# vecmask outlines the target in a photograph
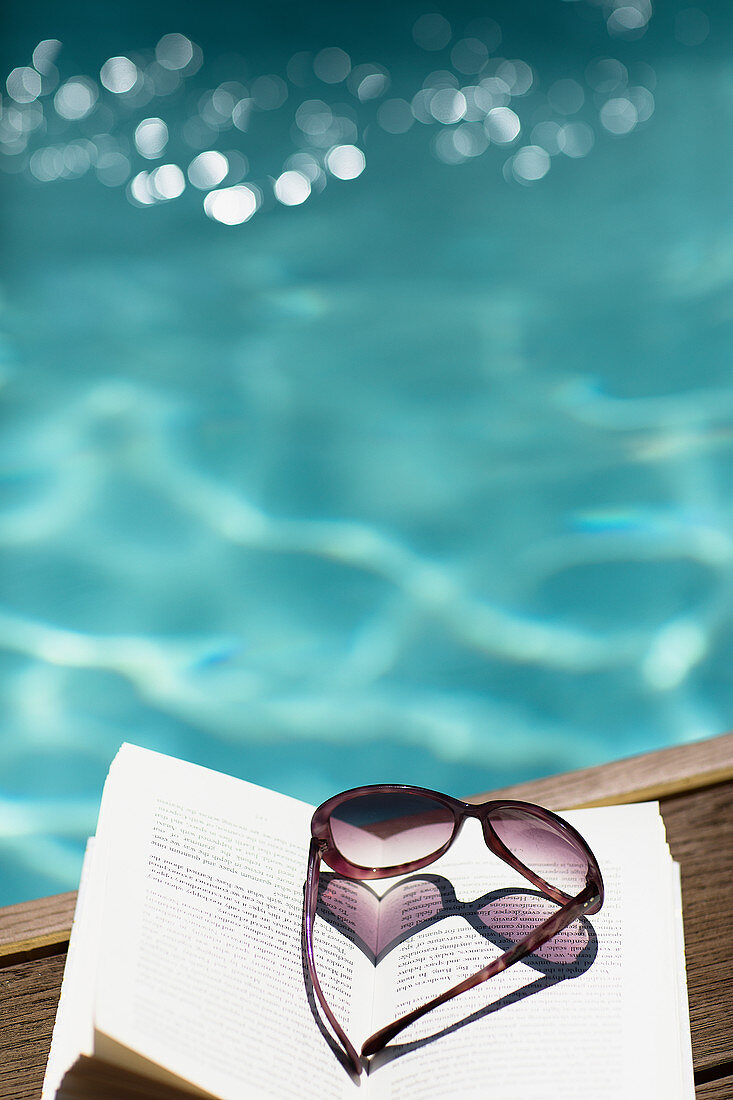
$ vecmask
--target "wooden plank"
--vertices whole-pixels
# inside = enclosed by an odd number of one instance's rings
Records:
[[[0,1100],[38,1100],[46,1064],[66,956],[61,954],[20,964],[0,970]]]
[[[661,799],[691,790],[696,790],[733,779],[733,732],[722,736],[636,756],[596,767],[510,786],[484,795],[472,797],[470,801],[499,797],[527,799],[555,809],[565,809]]]
[[[672,856],[681,863],[688,989],[693,1055],[696,1071],[733,1064],[733,926],[729,917],[733,907],[733,784],[726,784],[705,790],[672,797],[663,801],[662,810]]]
[[[733,1097],[733,1076],[726,1076],[725,1078],[721,1078],[696,1085],[696,1100],[731,1100]]]
[[[36,955],[53,953],[54,949],[61,950],[68,943],[76,900],[76,891],[21,903],[0,909],[0,966],[17,961],[19,956],[31,957]]]

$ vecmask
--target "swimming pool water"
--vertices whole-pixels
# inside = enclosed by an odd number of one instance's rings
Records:
[[[724,731],[731,716],[731,286],[733,282],[730,21],[727,5],[557,4],[449,5],[438,14],[414,5],[250,7],[233,20],[228,6],[26,9],[9,20],[1,133],[3,235],[0,634],[0,903],[74,887],[109,760],[125,738],[315,801],[339,788],[380,779],[423,783],[460,794]]]

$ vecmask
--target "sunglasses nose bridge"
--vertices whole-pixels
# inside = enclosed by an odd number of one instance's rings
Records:
[[[488,848],[495,853],[497,852],[497,838],[490,821],[490,810],[486,804],[478,804],[469,806],[466,816],[474,818],[478,821],[485,842]]]
[[[494,839],[488,819],[485,805],[478,804],[464,803],[458,816],[454,839],[462,829],[467,820],[472,819],[477,822],[477,826],[471,826],[471,828],[480,828],[485,841],[490,848],[493,848],[494,843]]]

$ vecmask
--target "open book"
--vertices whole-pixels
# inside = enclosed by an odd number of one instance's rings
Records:
[[[301,916],[312,807],[254,785],[130,745],[123,746],[112,764],[103,795],[97,834],[89,843],[42,1100],[207,1097],[225,1100],[260,1097],[336,1100],[361,1095],[388,1100],[484,1097],[547,1098],[694,1098],[683,952],[679,875],[667,848],[662,820],[654,803],[577,811],[565,815],[584,835],[600,862],[606,886],[605,907],[593,918],[580,918],[582,950],[531,957],[424,1017],[373,1059],[368,1072],[354,1081],[336,1055],[305,982],[300,938]],[[319,976],[329,1003],[358,1049],[365,1036],[482,966],[507,947],[507,913],[529,914],[542,901],[525,880],[487,851],[477,822],[470,821],[445,857],[408,880],[352,883],[324,870],[315,937]],[[494,907],[498,920],[474,920]]]

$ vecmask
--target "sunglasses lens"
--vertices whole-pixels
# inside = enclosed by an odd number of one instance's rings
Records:
[[[397,867],[432,855],[451,839],[454,827],[454,818],[450,809],[428,796],[406,792],[376,792],[356,796],[340,804],[330,815],[331,834],[335,845],[346,860],[360,867],[377,868]]]
[[[582,848],[571,835],[541,816],[523,808],[503,807],[491,813],[490,826],[503,844],[524,866],[551,886],[570,896],[575,896],[585,888],[589,867],[587,858]]]

